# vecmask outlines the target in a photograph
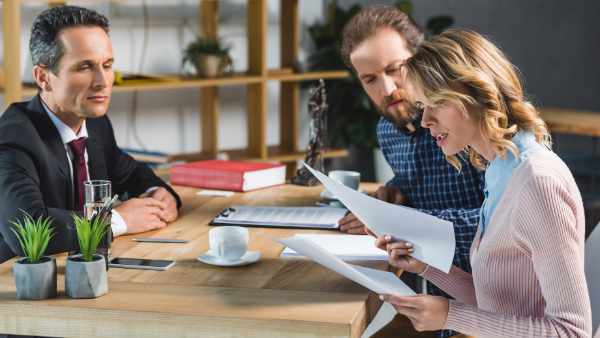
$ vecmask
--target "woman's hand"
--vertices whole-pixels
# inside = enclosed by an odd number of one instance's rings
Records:
[[[406,316],[411,322],[417,331],[433,331],[443,329],[448,315],[449,307],[449,303],[448,299],[442,297],[426,295],[406,296],[382,295],[382,300],[391,304],[396,310],[399,313]]]
[[[391,265],[409,272],[422,274],[426,269],[427,265],[411,256],[414,251],[413,244],[402,240],[393,239],[391,235],[386,235],[380,236],[376,239],[375,245],[382,250],[388,251],[388,260]]]

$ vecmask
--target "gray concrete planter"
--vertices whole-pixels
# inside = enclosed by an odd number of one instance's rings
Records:
[[[94,260],[90,262],[86,262],[81,259],[81,254],[67,257],[65,276],[65,290],[67,297],[79,299],[84,298],[96,298],[108,293],[107,272],[104,257],[100,255],[95,255]]]
[[[17,299],[24,300],[35,300],[53,298],[57,296],[57,269],[55,259],[51,257],[43,256],[40,263],[27,263],[27,258],[23,258],[16,261],[13,267],[13,271],[17,292]]]

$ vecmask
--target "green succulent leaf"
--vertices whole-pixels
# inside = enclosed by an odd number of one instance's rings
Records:
[[[24,217],[20,220],[9,221],[13,226],[11,229],[16,236],[23,251],[24,255],[30,263],[38,263],[44,254],[51,239],[54,235],[52,227],[52,221],[50,217],[45,217],[41,216],[34,220],[32,216],[23,210],[20,210]]]
[[[73,217],[77,232],[77,236],[81,254],[84,261],[88,262],[92,261],[97,250],[97,248],[109,229],[109,224],[107,220],[96,217],[94,217],[90,220],[80,216],[73,214]]]

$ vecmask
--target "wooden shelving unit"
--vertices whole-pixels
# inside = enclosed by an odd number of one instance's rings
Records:
[[[192,160],[214,158],[221,152],[218,142],[219,118],[219,88],[223,86],[243,85],[247,87],[247,115],[248,145],[246,149],[225,151],[231,158],[270,161],[274,160],[288,163],[288,175],[295,169],[295,162],[304,157],[304,149],[298,145],[300,122],[300,81],[343,78],[349,76],[348,72],[340,71],[294,73],[292,69],[298,57],[299,39],[299,15],[298,0],[280,0],[281,19],[280,52],[280,69],[267,69],[267,0],[247,0],[247,30],[248,48],[248,68],[246,72],[225,77],[209,79],[183,78],[176,76],[167,76],[156,81],[126,81],[114,87],[114,92],[173,90],[198,88],[200,92],[200,111],[201,149],[198,153],[175,154],[170,156],[170,160]],[[22,85],[20,71],[20,47],[21,3],[45,3],[52,6],[66,3],[59,0],[4,0],[2,5],[4,37],[3,41],[5,82],[0,90],[0,94],[4,94],[4,103],[8,104],[36,94],[37,89]],[[267,85],[269,81],[280,81],[280,119],[281,143],[276,146],[268,146],[266,142],[267,126]],[[199,15],[202,34],[208,36],[218,37],[219,0],[199,0]],[[347,151],[342,148],[324,152],[324,157],[338,157],[347,156]],[[120,2],[113,0],[97,0],[96,2]]]

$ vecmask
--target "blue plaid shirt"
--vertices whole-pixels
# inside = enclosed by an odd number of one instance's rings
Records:
[[[458,171],[447,162],[443,153],[427,129],[418,127],[416,134],[412,135],[400,132],[394,124],[381,117],[377,127],[377,134],[380,147],[387,161],[393,169],[394,178],[385,184],[398,188],[408,199],[410,206],[432,215],[449,221],[454,224],[456,247],[453,263],[465,271],[470,272],[469,254],[471,245],[477,230],[480,208],[483,202],[484,176],[465,159],[461,158],[462,170]],[[442,291],[428,282],[428,293],[436,295],[445,295]],[[441,336],[451,335],[446,330]]]

